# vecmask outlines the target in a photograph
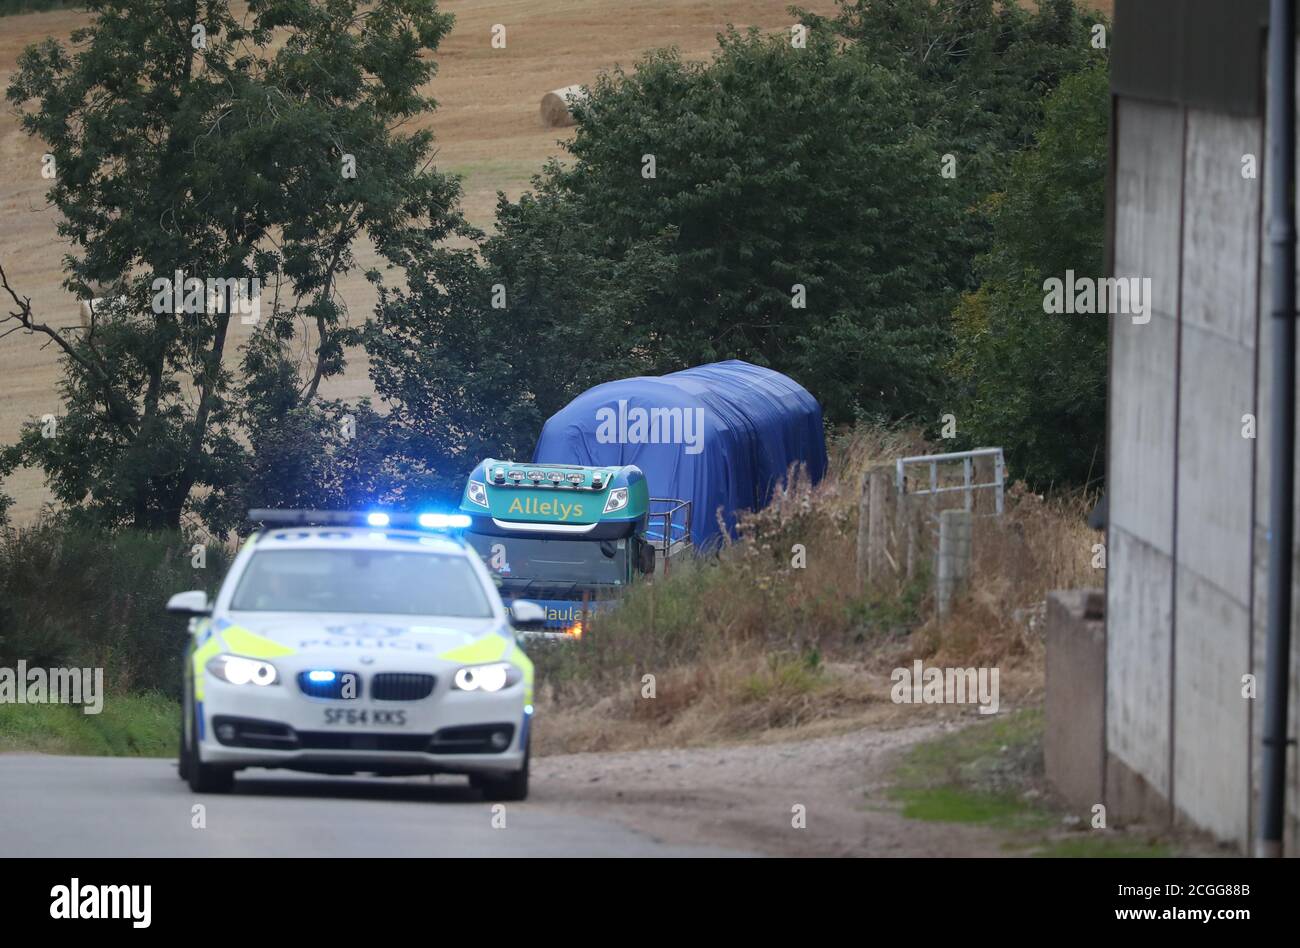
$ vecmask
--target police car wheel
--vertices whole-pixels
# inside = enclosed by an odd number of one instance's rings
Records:
[[[198,793],[229,793],[233,788],[235,780],[233,768],[204,764],[201,759],[198,737],[198,717],[196,709],[191,715],[190,736],[186,766],[186,778],[192,791]]]
[[[526,749],[523,765],[519,771],[503,776],[476,775],[471,777],[471,785],[480,789],[485,800],[497,802],[520,802],[528,797],[530,746]]]

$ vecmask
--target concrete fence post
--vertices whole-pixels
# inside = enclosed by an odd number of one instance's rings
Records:
[[[971,564],[972,530],[972,513],[965,510],[951,509],[940,512],[940,520],[937,581],[937,605],[939,617],[944,618],[949,614],[953,601],[969,579]]]

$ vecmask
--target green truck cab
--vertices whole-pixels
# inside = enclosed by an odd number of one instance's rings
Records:
[[[650,497],[646,479],[636,465],[601,467],[522,463],[487,458],[475,467],[467,480],[458,512],[469,516],[472,524],[463,534],[491,571],[508,606],[515,598],[538,602],[546,610],[548,631],[580,637],[588,613],[613,605],[633,581],[667,571],[672,560],[690,547],[690,503]]]

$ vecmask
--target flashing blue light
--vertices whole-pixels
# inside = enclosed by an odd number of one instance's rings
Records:
[[[310,681],[319,683],[332,682],[337,678],[335,671],[325,670],[311,670],[307,676]]]
[[[390,521],[390,517],[387,513],[379,512],[373,512],[368,514],[366,519],[368,524],[373,527],[384,527],[389,525]]]
[[[525,706],[524,711],[526,715],[531,715],[535,712],[533,706],[530,704]]]
[[[423,513],[418,516],[419,526],[429,529],[464,528],[471,526],[471,519],[468,515],[462,514]]]

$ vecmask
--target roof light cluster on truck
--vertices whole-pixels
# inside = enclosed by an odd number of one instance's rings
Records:
[[[557,488],[583,489],[588,487],[594,490],[602,490],[607,484],[611,476],[603,471],[592,472],[590,486],[582,472],[574,470],[546,470],[535,468],[508,468],[498,465],[491,468],[489,483],[498,486],[505,486],[511,483],[515,486],[531,486],[536,487],[548,485]]]

